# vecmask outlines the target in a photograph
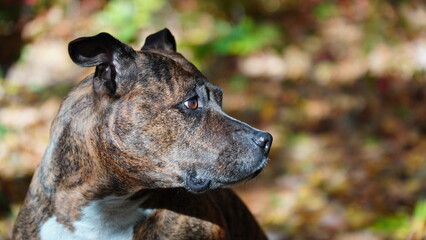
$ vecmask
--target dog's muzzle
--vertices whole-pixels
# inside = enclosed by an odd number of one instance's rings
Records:
[[[272,135],[266,132],[257,130],[253,135],[246,140],[252,141],[251,145],[254,152],[253,166],[252,166],[251,170],[246,170],[246,172],[242,174],[238,177],[228,179],[219,177],[214,177],[212,178],[210,174],[206,174],[205,172],[194,169],[186,172],[185,181],[185,188],[189,191],[195,193],[200,193],[214,188],[230,186],[237,183],[254,178],[260,173],[268,161],[268,157],[270,150],[272,142]]]

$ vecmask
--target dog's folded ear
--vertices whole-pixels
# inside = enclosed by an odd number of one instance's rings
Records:
[[[134,74],[135,70],[130,69],[136,67],[135,61],[136,53],[132,48],[116,39],[107,33],[101,33],[95,36],[78,38],[70,42],[68,46],[68,51],[71,58],[77,65],[87,67],[96,66],[93,84],[95,92],[99,94],[113,96],[124,94],[129,87],[127,81],[133,77],[128,74]]]
[[[176,44],[175,39],[171,32],[170,33],[169,29],[166,28],[156,33],[152,34],[147,37],[143,46],[141,50],[152,50],[157,49],[161,50],[176,51]]]

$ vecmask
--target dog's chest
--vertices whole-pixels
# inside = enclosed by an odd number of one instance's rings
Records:
[[[73,222],[73,231],[57,221],[56,216],[53,216],[41,226],[40,232],[41,240],[52,240],[56,239],[69,240],[75,239],[90,240],[129,240],[133,239],[134,226],[143,220],[152,213],[152,210],[138,208],[143,199],[138,201],[131,201],[124,200],[124,197],[108,197],[104,199],[90,202],[87,206],[82,209],[82,217],[77,221]]]

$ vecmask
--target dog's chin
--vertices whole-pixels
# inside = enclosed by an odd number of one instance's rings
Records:
[[[215,189],[223,187],[228,187],[239,183],[245,181],[247,181],[254,178],[255,177],[260,174],[260,173],[263,169],[263,167],[261,168],[256,170],[248,175],[247,175],[235,180],[231,179],[230,180],[216,179],[210,179],[194,176],[188,175],[186,178],[185,184],[185,188],[190,192],[195,193],[202,193],[210,189]]]
[[[264,168],[261,168],[248,175],[237,180],[222,181],[218,181],[217,183],[219,187],[227,187],[246,181],[248,181],[254,178],[258,175],[260,174],[263,169]]]

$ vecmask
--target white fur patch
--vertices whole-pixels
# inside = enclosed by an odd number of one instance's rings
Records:
[[[136,201],[130,201],[126,200],[128,196],[120,197],[111,197],[111,196],[104,199],[90,202],[82,211],[82,218],[74,223],[73,224],[75,230],[71,231],[61,223],[57,222],[56,215],[50,218],[41,226],[40,233],[41,240],[55,240],[59,239],[64,240],[73,240],[77,239],[86,240],[131,240],[133,237],[133,231],[134,227],[138,222],[142,221],[154,211],[152,210],[139,208],[140,203],[147,198]]]

